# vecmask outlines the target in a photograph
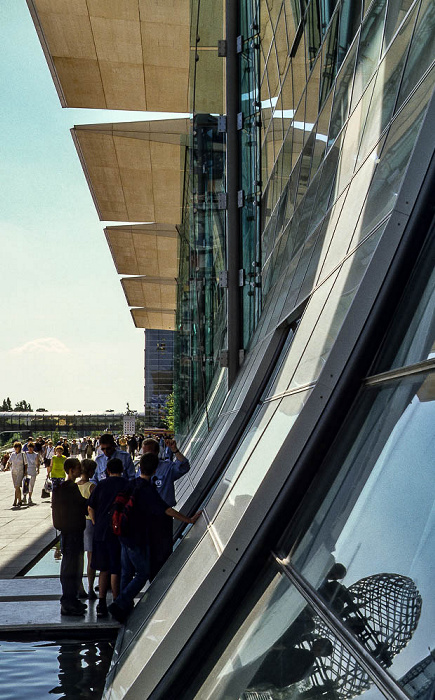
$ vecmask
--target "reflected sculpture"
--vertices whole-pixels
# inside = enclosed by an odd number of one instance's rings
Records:
[[[242,697],[243,700],[318,700],[346,700],[360,694],[371,686],[370,678],[343,644],[338,640],[319,616],[307,606],[268,652]],[[342,564],[335,564],[328,573],[318,590],[319,594],[382,667],[388,668],[392,663],[393,658],[407,645],[417,627],[421,612],[422,600],[413,580],[407,577],[391,573],[378,574],[359,580],[348,588],[337,580],[345,576],[346,570]],[[303,668],[297,669],[295,663],[303,657]]]

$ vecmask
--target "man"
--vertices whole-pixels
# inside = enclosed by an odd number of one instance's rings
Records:
[[[136,475],[133,462],[129,454],[118,449],[117,448],[113,435],[109,434],[104,434],[100,437],[99,444],[102,453],[96,459],[97,467],[91,481],[96,484],[100,481],[106,479],[106,470],[108,459],[119,458],[123,465],[123,476],[127,479],[134,479]]]
[[[130,514],[129,535],[121,538],[121,592],[108,609],[112,616],[120,622],[124,622],[134,605],[134,599],[150,577],[153,566],[153,561],[161,546],[162,524],[166,518],[170,519],[174,518],[188,524],[194,524],[200,516],[201,511],[191,517],[187,517],[175,510],[162,500],[156,491],[151,482],[159,463],[158,456],[153,453],[147,453],[140,459],[140,476],[130,488],[134,497],[134,505]]]
[[[30,443],[34,444],[33,436],[29,436],[27,439],[26,443],[24,444],[22,448],[22,452],[26,452],[27,453],[29,449],[29,445]]]
[[[190,467],[189,461],[184,455],[179,452],[175,439],[166,439],[165,442],[167,447],[172,451],[175,461],[169,459],[159,460],[157,469],[152,479],[152,482],[161,498],[167,505],[172,507],[176,505],[175,490],[175,482],[189,471]],[[167,517],[163,519],[160,555],[153,560],[153,565],[151,573],[151,581],[163,565],[172,552],[173,546],[173,521],[172,517]],[[160,448],[158,441],[153,438],[146,438],[142,444],[142,451],[144,455],[150,453],[158,456]]]
[[[138,445],[137,440],[135,435],[132,435],[128,441],[128,448],[132,459],[134,459],[136,450],[137,450]]]
[[[88,508],[91,519],[94,525],[94,531],[91,567],[99,572],[99,599],[96,610],[98,617],[106,617],[107,613],[106,594],[111,587],[114,599],[119,593],[119,581],[121,570],[121,549],[119,538],[113,534],[111,518],[111,507],[117,495],[128,488],[129,481],[122,476],[123,466],[121,460],[115,457],[107,461],[107,478],[99,482],[90,495]]]
[[[67,458],[64,463],[64,469],[67,475],[66,480],[53,490],[52,509],[53,526],[61,532],[61,542],[62,558],[60,574],[60,579],[62,588],[61,605],[61,615],[83,616],[87,606],[78,600],[78,594],[82,576],[83,548],[84,550],[83,535],[86,526],[87,501],[83,498],[75,481],[81,475],[81,464],[77,458]]]

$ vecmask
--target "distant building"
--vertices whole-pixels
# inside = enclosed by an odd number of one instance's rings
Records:
[[[145,336],[145,419],[146,427],[160,428],[165,427],[166,403],[168,396],[173,393],[174,383],[174,332],[161,330],[145,329]]]

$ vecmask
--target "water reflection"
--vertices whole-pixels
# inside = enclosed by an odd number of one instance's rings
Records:
[[[60,700],[78,698],[85,700],[99,700],[102,695],[113,652],[114,641],[108,640],[88,640],[84,641],[70,640],[46,642],[37,641],[33,642],[0,641],[0,676],[2,680],[0,691],[0,700],[31,700],[54,697]]]
[[[79,698],[86,700],[101,698],[113,650],[113,642],[101,641],[90,644],[86,642],[75,642],[67,641],[60,644],[58,656],[58,674],[59,684],[49,691],[51,695],[55,694],[60,698]]]

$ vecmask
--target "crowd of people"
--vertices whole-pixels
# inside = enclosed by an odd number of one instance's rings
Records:
[[[62,557],[60,575],[62,592],[61,615],[80,616],[85,614],[87,606],[82,599],[98,599],[96,611],[98,617],[106,617],[109,613],[118,621],[124,623],[133,607],[135,598],[147,581],[151,581],[171,554],[173,543],[173,518],[192,525],[200,516],[199,512],[189,518],[176,511],[175,482],[190,471],[189,461],[178,449],[176,442],[172,437],[117,436],[107,433],[98,438],[62,439],[55,445],[51,439],[30,437],[25,444],[15,443],[6,463],[11,472],[14,488],[14,509],[32,505],[35,481],[40,469],[45,465],[52,492],[53,525],[61,534]],[[114,502],[122,495],[121,501],[128,510],[128,529],[120,534],[115,532],[112,523]],[[85,551],[88,591],[83,586],[84,555]],[[108,607],[106,599],[110,590],[114,601]],[[98,587],[93,588],[98,573]],[[20,493],[24,483],[26,494]],[[141,457],[136,465],[133,459]]]

